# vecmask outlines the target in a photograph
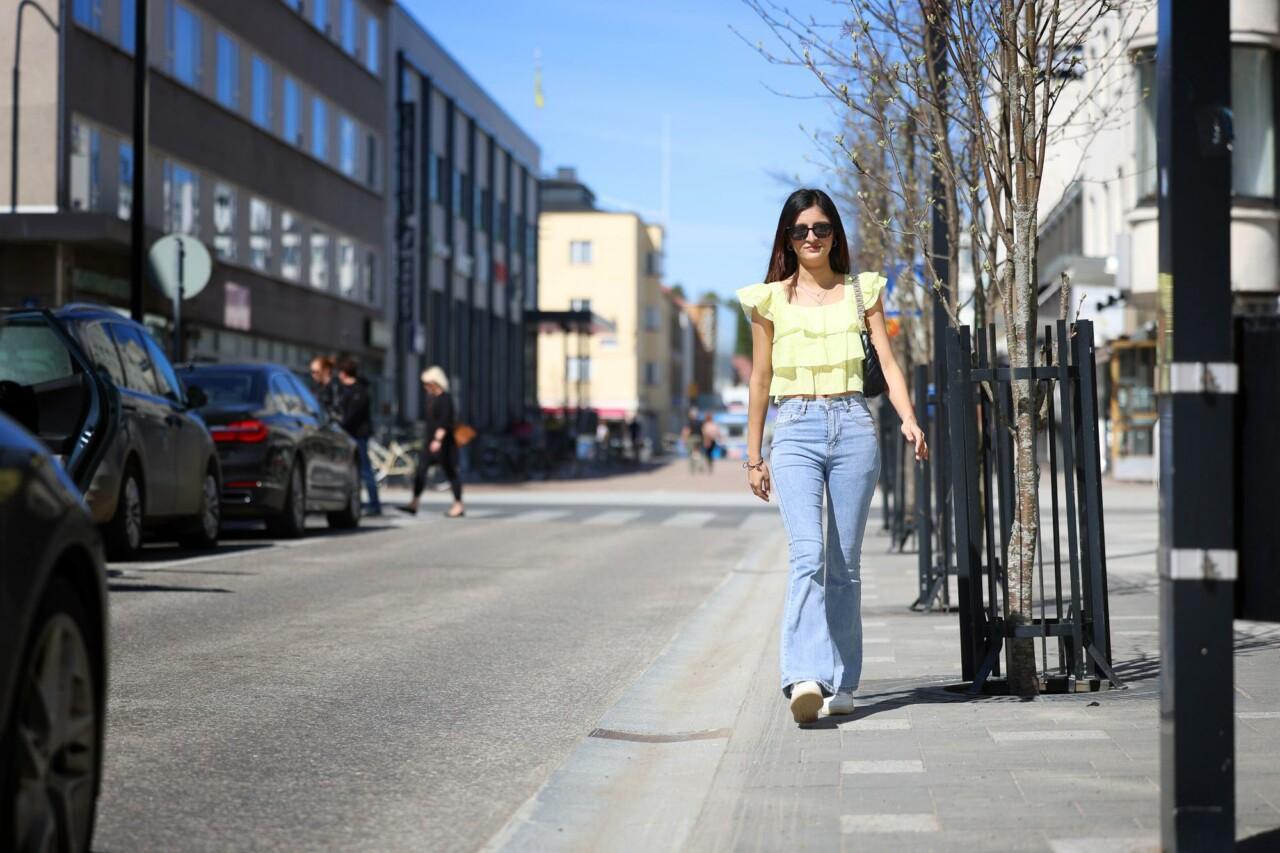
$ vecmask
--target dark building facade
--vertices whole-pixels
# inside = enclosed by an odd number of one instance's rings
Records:
[[[395,354],[385,367],[402,416],[410,421],[420,415],[423,396],[417,378],[424,366],[436,363],[447,371],[462,418],[482,431],[501,432],[536,407],[535,331],[526,329],[525,314],[537,306],[537,223],[539,151],[534,143],[409,14],[396,6],[390,11],[391,55],[395,81],[388,93],[392,167],[391,203],[388,213],[388,257],[392,259],[390,312],[394,329]]]
[[[210,285],[183,307],[187,353],[195,357],[269,359],[300,367],[315,353],[352,354],[379,375],[391,337],[384,316],[386,301],[387,141],[384,109],[389,76],[387,39],[390,4],[384,0],[151,0],[148,27],[150,104],[146,212],[149,241],[177,231],[200,238],[215,259]],[[61,6],[70,18],[57,32],[28,13],[23,31],[18,170],[0,180],[6,201],[17,177],[17,210],[0,213],[0,303],[47,305],[85,299],[119,307],[128,306],[133,114],[134,0],[72,0],[43,3],[54,15]],[[171,307],[161,293],[144,288],[148,323],[163,330]],[[13,14],[0,22],[0,44],[13,45]],[[13,112],[12,98],[3,106],[6,120]]]

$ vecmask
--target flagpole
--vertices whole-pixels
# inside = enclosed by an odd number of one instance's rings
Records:
[[[542,130],[542,112],[545,106],[545,101],[542,86],[541,48],[535,47],[533,52],[534,72],[534,104],[535,108],[533,129],[536,143],[541,138]]]

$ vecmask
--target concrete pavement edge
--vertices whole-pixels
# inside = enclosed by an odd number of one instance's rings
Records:
[[[483,847],[485,851],[553,850],[679,850],[694,828],[743,705],[782,605],[782,580],[786,571],[786,538],[780,531],[760,540],[698,608],[667,645],[548,778]]]

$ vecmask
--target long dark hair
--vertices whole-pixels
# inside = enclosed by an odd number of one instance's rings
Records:
[[[799,266],[795,253],[791,249],[791,241],[786,232],[792,226],[803,211],[815,206],[819,207],[833,225],[833,242],[829,258],[830,267],[835,272],[848,275],[851,268],[848,244],[838,210],[828,194],[820,189],[802,188],[796,190],[786,199],[779,218],[765,282],[788,280],[788,299],[793,299]]]

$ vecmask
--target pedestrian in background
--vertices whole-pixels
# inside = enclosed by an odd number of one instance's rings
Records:
[[[867,328],[905,439],[913,444],[917,462],[929,456],[923,432],[918,426],[904,377],[892,354],[879,298],[886,278],[874,272],[851,276],[849,251],[838,211],[826,192],[803,188],[789,195],[779,218],[765,282],[741,288],[737,295],[751,323],[753,349],[748,412],[747,467],[750,490],[766,502],[775,481],[789,543],[790,569],[781,636],[781,686],[797,723],[813,722],[825,702],[829,714],[851,714],[862,668],[860,550],[880,465],[876,425],[863,393],[864,353],[860,332]],[[771,397],[780,398],[768,463],[761,456],[764,422]],[[823,539],[823,505],[827,511],[827,540]]]
[[[641,458],[641,424],[638,416],[633,416],[628,423],[628,429],[632,455],[632,460],[634,464],[639,465]]]
[[[314,393],[326,414],[332,417],[337,410],[337,398],[338,392],[334,375],[335,361],[332,357],[324,356],[315,356],[310,363],[310,374]]]
[[[368,444],[372,431],[371,401],[367,381],[360,377],[358,365],[354,359],[346,358],[340,364],[338,370],[337,407],[341,426],[356,442],[361,477],[368,495],[367,515],[378,516],[382,514],[376,478],[369,458]]]
[[[681,432],[681,439],[686,449],[689,461],[689,468],[690,474],[696,474],[699,467],[700,458],[703,450],[702,423],[695,408],[690,408],[687,421]]]
[[[426,472],[430,464],[439,464],[451,486],[454,503],[444,515],[448,518],[460,518],[466,513],[462,499],[462,483],[458,468],[458,445],[455,437],[456,415],[453,400],[448,391],[449,381],[446,372],[438,366],[431,366],[422,372],[420,379],[427,394],[425,409],[425,447],[420,453],[414,477],[413,498],[401,510],[415,516],[419,508],[420,497],[426,486]]]
[[[595,458],[600,462],[605,462],[609,461],[610,455],[610,430],[608,425],[605,421],[601,420],[597,423],[595,434]]]
[[[719,426],[715,423],[712,414],[708,412],[704,416],[701,431],[704,455],[706,460],[707,473],[711,475],[713,468],[713,462],[719,449],[719,442],[721,435]]]

